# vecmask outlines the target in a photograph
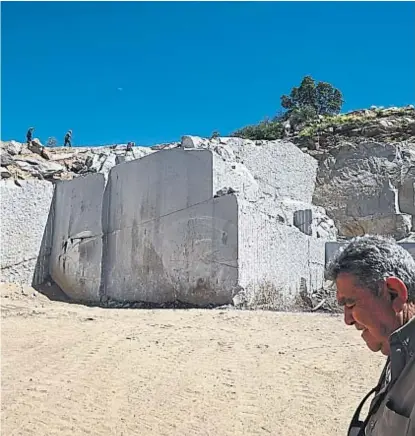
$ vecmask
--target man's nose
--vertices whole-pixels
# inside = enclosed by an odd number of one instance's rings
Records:
[[[352,309],[345,306],[344,309],[344,320],[347,325],[352,325],[356,322],[355,321],[352,314]]]

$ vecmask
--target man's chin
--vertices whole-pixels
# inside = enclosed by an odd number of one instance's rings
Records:
[[[382,344],[375,343],[377,344],[370,343],[366,343],[367,347],[373,352],[377,352],[382,351]]]
[[[370,339],[373,339],[373,337],[371,337],[368,331],[369,330],[364,330],[361,336],[362,338],[365,342],[368,348],[373,352],[377,352],[382,350],[383,348],[382,343],[376,342]]]

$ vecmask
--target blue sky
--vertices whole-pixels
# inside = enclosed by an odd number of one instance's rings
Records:
[[[36,126],[35,135],[44,141],[53,135],[61,142],[66,131],[72,128],[74,144],[98,144],[123,143],[132,140],[141,145],[179,140],[182,134],[210,135],[215,129],[224,135],[274,114],[280,109],[280,96],[298,84],[304,75],[310,74],[317,80],[328,81],[342,90],[346,102],[343,111],[374,105],[402,105],[415,103],[415,2],[89,2],[3,2],[1,19],[2,53],[1,74],[2,138],[23,140],[28,126]]]

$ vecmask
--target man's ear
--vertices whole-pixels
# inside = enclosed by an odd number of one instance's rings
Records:
[[[408,291],[406,285],[399,278],[393,277],[389,277],[385,279],[388,292],[390,295],[392,302],[392,307],[396,313],[400,313],[403,309],[404,305],[407,303],[408,297]]]

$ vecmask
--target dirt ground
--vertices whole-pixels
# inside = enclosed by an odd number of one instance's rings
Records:
[[[340,316],[223,310],[124,310],[91,308],[50,300],[32,289],[11,285],[1,285],[2,317],[1,321],[2,435],[17,435],[125,435],[181,435],[247,435],[316,436],[345,435],[349,419],[361,397],[375,384],[385,358],[367,350],[357,330],[345,327]]]

